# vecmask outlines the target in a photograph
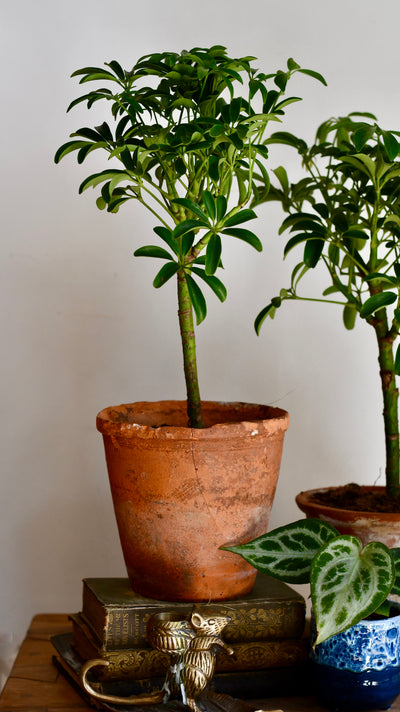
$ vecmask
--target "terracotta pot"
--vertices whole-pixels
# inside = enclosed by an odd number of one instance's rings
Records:
[[[203,430],[187,428],[186,401],[166,401],[153,403],[136,403],[107,408],[97,415],[97,428],[103,435],[113,502],[125,561],[132,589],[143,595],[163,600],[186,601],[225,600],[248,594],[254,584],[256,571],[239,556],[219,550],[220,546],[244,543],[264,533],[267,528],[280,466],[284,435],[289,423],[289,415],[283,410],[266,406],[240,403],[203,403],[206,426]]]
[[[360,538],[364,546],[371,541],[381,541],[389,547],[400,547],[400,513],[361,512],[323,505],[312,501],[310,497],[317,492],[324,492],[335,489],[341,489],[337,488],[323,488],[310,490],[299,493],[296,497],[296,502],[299,508],[305,513],[307,518],[318,518],[330,523],[342,534],[352,534]],[[367,490],[378,492],[383,491],[385,487],[371,486]]]

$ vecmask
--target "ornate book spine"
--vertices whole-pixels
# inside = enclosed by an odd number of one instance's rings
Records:
[[[162,677],[166,674],[170,661],[170,656],[150,647],[108,651],[99,650],[94,643],[83,631],[76,620],[77,616],[71,616],[73,623],[72,646],[81,658],[86,660],[100,657],[109,661],[110,665],[105,671],[106,679],[121,679],[128,678],[136,680],[154,677]],[[222,652],[217,656],[216,667],[216,672],[252,671],[264,669],[279,668],[284,668],[305,663],[308,656],[308,641],[304,638],[297,639],[280,639],[246,642],[230,644],[236,652],[231,657]]]
[[[82,617],[96,638],[99,646],[105,651],[127,649],[137,647],[148,647],[146,631],[148,619],[155,613],[175,609],[188,614],[194,604],[176,603],[146,599],[133,593],[123,579],[89,579],[84,581]],[[217,607],[221,614],[231,616],[231,621],[224,631],[224,638],[228,644],[250,641],[301,637],[304,629],[305,613],[305,603],[302,597],[284,584],[270,580],[261,579],[258,589],[243,599],[210,605]],[[208,604],[201,604],[206,609]]]

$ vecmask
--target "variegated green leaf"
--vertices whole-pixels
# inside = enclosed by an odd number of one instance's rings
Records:
[[[383,543],[371,542],[362,549],[362,544],[356,536],[343,535],[331,540],[316,554],[311,566],[311,594],[317,629],[316,645],[355,624],[378,608],[388,596],[395,578],[395,567],[389,550]]]
[[[261,536],[246,544],[221,548],[239,554],[254,567],[266,574],[289,583],[308,583],[310,579],[311,562],[320,548],[338,534],[335,528],[329,524],[319,519],[302,519],[274,530]]]
[[[392,587],[391,591],[391,595],[395,595],[400,596],[400,548],[396,547],[390,549],[395,568],[395,580]]]

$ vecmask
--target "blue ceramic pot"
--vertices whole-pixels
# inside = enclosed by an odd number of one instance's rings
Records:
[[[376,620],[364,620],[346,631],[330,638],[316,647],[311,654],[317,693],[326,706],[334,710],[349,711],[353,712],[363,710],[388,709],[400,691],[400,607],[395,606],[393,617]]]

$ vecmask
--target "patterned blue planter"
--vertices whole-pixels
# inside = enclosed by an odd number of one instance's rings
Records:
[[[400,608],[396,607],[396,615],[387,619],[362,621],[348,630],[331,638],[317,646],[312,654],[317,693],[326,706],[334,710],[357,712],[361,710],[388,709],[400,691]]]

